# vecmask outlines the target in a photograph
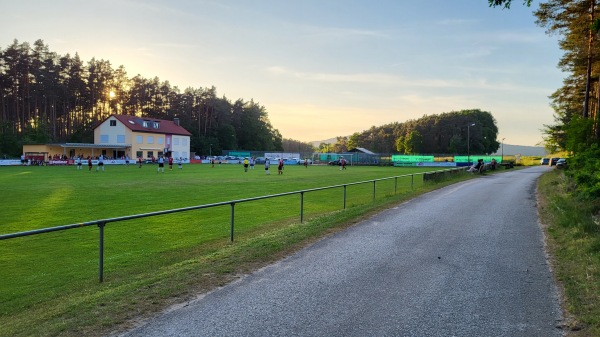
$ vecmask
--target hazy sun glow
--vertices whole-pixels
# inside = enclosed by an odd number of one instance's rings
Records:
[[[115,97],[116,95],[114,91],[110,91],[109,94],[109,96],[111,99]]]

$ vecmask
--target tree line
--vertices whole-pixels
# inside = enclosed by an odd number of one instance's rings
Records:
[[[279,131],[271,125],[266,109],[257,102],[240,99],[232,101],[224,97],[218,97],[216,88],[187,88],[182,90],[166,81],[162,81],[157,77],[150,79],[137,75],[130,78],[123,66],[113,67],[109,61],[93,58],[86,63],[77,55],[60,55],[53,51],[41,40],[36,40],[32,47],[29,43],[15,40],[6,49],[0,49],[0,155],[19,156],[23,144],[60,142],[93,143],[93,128],[112,114],[136,115],[142,117],[171,120],[178,116],[181,125],[191,133],[191,150],[201,154],[218,153],[223,149],[268,150],[281,151],[283,139]]]
[[[377,153],[430,154],[465,154],[469,153],[480,154],[490,154],[496,152],[501,144],[497,140],[498,130],[495,120],[491,113],[477,109],[443,113],[435,115],[426,115],[421,118],[404,122],[396,122],[380,126],[372,126],[370,129],[355,133],[348,137],[338,136],[335,144],[320,143],[319,152],[344,152],[354,148],[361,147]]]
[[[568,174],[574,177],[577,184],[577,190],[586,196],[600,197],[600,175],[598,169],[600,162],[600,19],[599,11],[600,7],[596,0],[550,0],[541,3],[534,13],[536,24],[546,29],[547,33],[559,36],[559,47],[564,53],[558,62],[558,67],[567,75],[563,81],[563,85],[550,95],[554,112],[554,124],[544,126],[544,138],[547,148],[552,151],[562,150],[570,154]],[[500,6],[510,8],[512,0],[488,0],[490,7]],[[523,5],[530,6],[532,0],[523,0]]]

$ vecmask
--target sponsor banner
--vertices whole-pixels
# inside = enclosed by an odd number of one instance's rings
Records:
[[[399,167],[412,167],[416,166],[417,163],[405,162],[393,162],[393,165]]]
[[[269,158],[272,162],[272,160],[281,158],[285,160],[288,159],[295,158],[299,158],[301,154],[297,153],[265,153],[265,157]]]
[[[417,163],[416,167],[417,166],[422,167],[455,167],[457,166],[456,163],[452,162],[428,162],[426,163]]]
[[[16,160],[0,160],[0,166],[16,166],[21,165],[21,163],[20,159]]]
[[[457,166],[456,163],[452,162],[420,162],[416,163],[406,162],[393,162],[394,166],[399,167],[453,167]]]
[[[392,161],[395,162],[417,163],[432,162],[434,162],[434,156],[421,156],[401,155],[392,155]]]
[[[478,155],[471,155],[469,156],[455,156],[454,159],[455,162],[466,163],[467,163],[470,158],[470,162],[474,162],[478,160],[478,159],[482,159],[487,163],[491,162],[492,159],[496,159],[497,162],[500,163],[503,157],[499,156]]]

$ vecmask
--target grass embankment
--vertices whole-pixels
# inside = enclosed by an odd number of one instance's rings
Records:
[[[564,175],[562,170],[554,170],[540,178],[538,187],[540,216],[542,221],[546,226],[548,246],[554,267],[554,272],[564,291],[564,300],[566,313],[565,328],[570,336],[600,336],[600,219],[597,214],[600,209],[600,200],[581,200],[573,196],[574,184]]]
[[[421,176],[416,176],[412,190],[410,177],[381,181],[376,184],[376,200],[373,200],[373,183],[347,187],[347,209],[343,211],[343,188],[304,193],[304,224],[299,223],[299,195],[235,204],[235,243],[229,243],[230,207],[226,206],[107,224],[105,231],[104,283],[98,283],[98,227],[88,227],[0,241],[0,336],[96,336],[127,327],[132,321],[226,283],[245,273],[279,259],[325,235],[346,228],[365,216],[418,194],[444,185],[424,184]],[[342,172],[336,167],[286,167],[281,177],[274,169],[268,177],[260,166],[246,173],[238,164],[211,168],[207,165],[186,165],[183,169],[156,173],[156,166],[149,165],[139,169],[135,166],[107,166],[105,172],[78,171],[73,167],[0,167],[0,183],[3,193],[3,219],[0,230],[3,234],[135,214],[225,201],[406,174],[430,169],[382,167],[352,167]]]

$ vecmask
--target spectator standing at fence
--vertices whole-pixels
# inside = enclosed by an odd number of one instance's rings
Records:
[[[21,157],[21,165],[24,166],[25,166],[25,160],[26,158],[24,154],[22,154]]]
[[[254,157],[251,157],[250,160],[250,169],[254,169],[255,164],[255,160]]]
[[[164,158],[163,156],[159,156],[158,161],[158,166],[157,173],[161,171],[161,169],[163,174],[164,172]]]
[[[178,168],[181,169],[182,169],[182,163],[183,159],[180,157],[178,161]]]
[[[99,171],[100,167],[101,168],[103,172],[104,170],[104,159],[103,155],[100,155],[98,158],[98,162],[97,166],[96,171]]]
[[[269,166],[270,168],[270,161],[267,157],[265,160],[265,171],[267,175],[270,175]]]
[[[125,165],[128,166],[129,164],[129,157],[127,154],[125,157]]]

